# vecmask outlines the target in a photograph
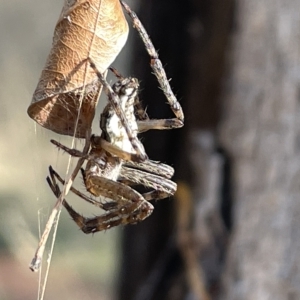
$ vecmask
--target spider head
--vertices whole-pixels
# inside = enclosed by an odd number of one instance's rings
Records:
[[[126,106],[130,105],[134,105],[134,103],[138,93],[139,84],[137,79],[129,77],[130,78],[124,78],[120,80],[119,80],[113,85],[113,89],[116,94],[118,94],[122,106],[126,105]]]

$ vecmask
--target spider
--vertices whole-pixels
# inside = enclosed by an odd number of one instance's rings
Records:
[[[132,11],[130,7],[124,1],[120,0],[121,4],[131,19],[134,27],[135,27],[139,34],[151,59],[150,60],[150,65],[159,83],[161,88],[165,95],[176,118],[182,122],[181,127],[183,126],[184,119],[184,115],[180,104],[177,100],[171,88],[161,61],[160,60],[153,44],[147,32],[139,19],[134,11]]]
[[[107,229],[120,224],[131,224],[145,219],[153,212],[153,205],[147,201],[155,199],[162,199],[174,194],[177,187],[175,183],[170,180],[174,172],[173,168],[167,165],[149,160],[142,144],[137,137],[138,133],[153,129],[163,130],[182,127],[184,119],[183,110],[172,91],[158,55],[145,29],[136,15],[125,2],[120,1],[125,10],[131,18],[135,27],[140,35],[151,58],[150,64],[157,79],[176,117],[172,119],[150,120],[140,106],[137,95],[139,85],[136,78],[124,78],[114,70],[119,80],[111,87],[98,70],[93,60],[89,58],[91,67],[97,75],[109,98],[109,103],[104,110],[101,116],[100,126],[102,130],[101,136],[91,136],[91,151],[86,155],[87,163],[86,168],[83,172],[83,178],[87,191],[96,196],[101,196],[113,200],[105,203],[90,198],[73,188],[71,190],[87,201],[103,209],[107,212],[101,216],[93,218],[85,218],[79,214],[64,200],[63,204],[71,216],[84,233],[90,233]],[[60,190],[55,180],[65,183],[50,166],[50,176],[47,180],[55,195],[59,198]],[[55,141],[51,142],[73,156],[82,157],[83,153],[75,149],[70,149]],[[142,185],[153,190],[143,194],[138,193],[132,186],[134,185]]]
[[[101,115],[100,124],[102,131],[101,136],[91,136],[91,149],[86,157],[87,161],[86,168],[82,172],[85,186],[88,192],[95,196],[99,196],[113,200],[108,202],[98,201],[85,195],[74,188],[70,189],[79,196],[90,203],[101,208],[106,211],[103,215],[91,218],[86,218],[78,214],[64,199],[63,204],[70,215],[84,233],[92,233],[103,230],[122,224],[134,224],[147,218],[153,212],[153,205],[147,201],[162,199],[175,194],[177,184],[170,180],[174,172],[173,168],[167,165],[149,160],[141,161],[140,156],[136,155],[131,139],[136,138],[138,133],[152,129],[170,129],[174,127],[174,122],[169,120],[150,120],[141,107],[137,97],[139,84],[136,78],[124,78],[114,71],[119,79],[111,88],[101,74],[97,74],[107,93],[110,101]],[[50,166],[50,176],[46,179],[57,198],[60,194],[60,190],[56,182],[57,178],[61,183],[65,183],[56,172]],[[119,103],[131,131],[132,137],[129,137],[113,105],[114,101]],[[73,156],[81,157],[82,153],[75,149],[70,149],[53,140],[51,142]],[[133,189],[133,185],[142,185],[152,190],[142,194]],[[146,156],[142,143],[137,139],[138,147],[142,152],[142,157]],[[134,114],[138,113],[138,121]]]

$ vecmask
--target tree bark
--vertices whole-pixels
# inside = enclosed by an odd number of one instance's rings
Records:
[[[299,14],[300,4],[293,0],[260,1],[232,0],[196,1],[155,0],[143,2],[139,13],[155,44],[174,86],[178,91],[186,116],[186,126],[181,130],[146,134],[144,142],[148,156],[175,166],[178,189],[176,200],[165,200],[158,203],[154,213],[149,219],[137,226],[129,226],[125,228],[120,299],[208,299],[231,300],[300,299],[300,217],[300,116],[299,97],[300,61]],[[149,107],[148,112],[151,117],[168,117],[168,108],[162,95],[156,94],[157,83],[145,66],[148,60],[142,45],[134,54],[134,75],[141,79],[144,90],[142,97]],[[228,41],[231,32],[230,50]]]
[[[259,299],[281,300],[286,299],[300,299],[300,200],[300,109],[299,102],[300,40],[299,36],[300,20],[299,14],[300,4],[296,0],[255,1],[238,0],[237,4],[235,33],[232,38],[232,54],[229,63],[230,70],[223,105],[223,117],[219,127],[221,143],[231,157],[232,163],[234,186],[233,192],[234,200],[233,228],[223,283],[222,299]]]

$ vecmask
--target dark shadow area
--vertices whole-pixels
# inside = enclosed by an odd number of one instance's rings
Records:
[[[191,134],[196,130],[210,130],[215,135],[221,113],[220,96],[223,76],[225,71],[225,57],[232,20],[233,0],[219,1],[203,1],[156,0],[140,2],[140,8],[137,13],[148,32],[158,52],[175,93],[183,107],[185,114],[185,128],[178,130],[148,132],[141,137],[148,155],[152,159],[169,164],[175,168],[175,181],[185,182],[191,191],[200,184],[201,178],[196,177],[190,162],[191,148]],[[130,299],[141,300],[184,299],[190,292],[189,282],[186,277],[185,263],[177,244],[176,208],[174,199],[166,199],[156,203],[154,212],[149,218],[136,226],[128,226],[124,228],[122,247],[122,266],[119,280],[120,284],[119,299]],[[141,91],[140,98],[146,107],[150,118],[172,117],[172,113],[163,94],[158,87],[158,82],[151,72],[149,64],[149,57],[140,38],[133,28],[130,29],[134,37],[133,69],[131,75],[138,78],[141,82]],[[220,199],[218,208],[227,227],[230,227],[230,201],[224,202]],[[214,277],[211,282],[207,281],[207,289],[216,297],[219,290],[218,278]],[[192,229],[196,215],[197,199],[192,199],[192,213],[190,217],[190,225]],[[227,179],[223,179],[223,188],[219,192],[228,198],[230,193]],[[229,160],[225,163],[222,175],[228,176]],[[218,252],[222,253],[226,245],[220,243]],[[215,264],[223,264],[223,259],[217,258]],[[204,269],[211,267],[204,262]],[[199,254],[199,267],[202,259]]]

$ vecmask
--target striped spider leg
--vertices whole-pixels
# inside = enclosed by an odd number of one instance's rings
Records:
[[[184,114],[181,106],[173,92],[171,88],[161,61],[155,48],[146,30],[139,19],[134,11],[132,11],[130,7],[124,1],[120,0],[121,4],[131,19],[134,26],[138,32],[141,38],[150,57],[150,65],[159,83],[161,88],[167,99],[170,105],[170,106],[181,126],[177,126],[182,128],[184,121]]]
[[[136,138],[141,153],[145,153],[144,147],[137,137],[138,132],[154,129],[170,129],[178,125],[172,121],[164,120],[150,120],[145,113],[141,111],[141,107],[137,97],[139,84],[136,78],[124,78],[115,72],[119,79],[111,88],[100,73],[98,75],[107,93],[109,98],[117,98],[110,101],[101,114],[100,126],[102,130],[101,136],[91,136],[91,148],[86,158],[87,162],[85,170],[82,172],[85,186],[88,192],[95,196],[100,197],[100,201],[88,197],[73,188],[71,189],[83,199],[105,210],[102,215],[87,219],[78,213],[64,200],[63,205],[81,230],[85,233],[91,233],[107,229],[122,224],[134,224],[147,218],[153,212],[153,205],[148,201],[166,198],[174,194],[177,188],[177,184],[170,180],[175,170],[167,165],[149,160],[140,161],[132,144],[132,138]],[[54,170],[50,167],[50,176],[47,180],[56,197],[61,193],[55,179],[63,183],[63,181]],[[51,142],[73,156],[82,157],[81,152],[75,149],[70,149],[55,141]],[[124,128],[123,123],[112,103],[119,103],[129,129]],[[150,190],[142,194],[133,189],[137,185],[142,185]],[[102,198],[110,200],[105,203]],[[137,114],[140,120],[135,119]],[[132,137],[128,136],[129,131]]]

